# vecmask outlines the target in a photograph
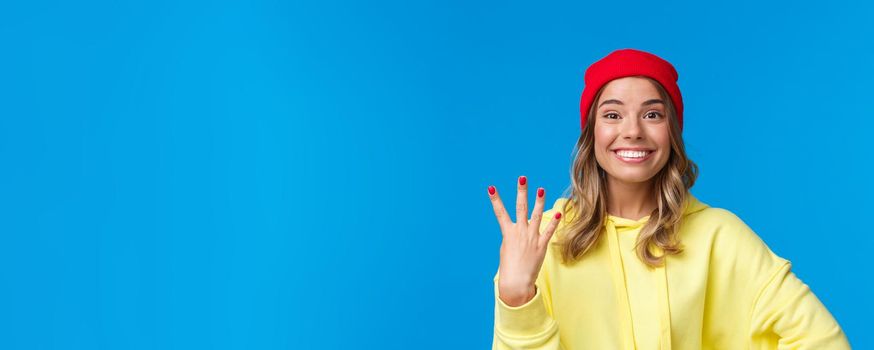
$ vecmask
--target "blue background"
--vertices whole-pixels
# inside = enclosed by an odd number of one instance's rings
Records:
[[[518,175],[527,175],[532,187],[544,186],[551,204],[566,186],[573,145],[579,133],[578,105],[585,67],[617,48],[633,47],[658,54],[676,65],[685,102],[685,138],[689,154],[702,170],[693,192],[704,202],[736,212],[781,256],[793,261],[795,272],[830,309],[856,348],[874,348],[868,317],[874,312],[870,270],[872,191],[870,179],[874,45],[873,8],[837,0],[806,6],[740,1],[704,5],[694,2],[555,3],[505,2],[292,2],[260,1],[4,2],[0,16],[0,349],[372,348],[481,349],[492,346],[494,276],[501,236],[485,191],[489,184],[510,192]]]

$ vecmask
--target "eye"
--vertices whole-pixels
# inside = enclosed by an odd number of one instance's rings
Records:
[[[647,113],[646,117],[647,116],[653,115],[655,119],[656,118],[661,118],[662,116],[662,114],[658,112],[652,111],[648,113]]]
[[[619,115],[611,112],[612,113],[608,113],[604,114],[604,117],[608,119],[618,119]],[[613,117],[610,116],[615,116],[615,118]]]

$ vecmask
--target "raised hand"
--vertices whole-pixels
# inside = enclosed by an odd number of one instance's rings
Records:
[[[502,233],[502,242],[500,250],[499,281],[499,291],[500,299],[509,306],[517,306],[522,305],[533,298],[536,292],[536,287],[535,283],[546,254],[547,246],[557,226],[561,215],[560,211],[553,217],[543,233],[539,232],[545,200],[545,192],[544,188],[538,188],[537,196],[530,222],[528,220],[527,180],[526,176],[520,176],[517,186],[516,213],[516,223],[512,221],[502,202],[499,194],[494,186],[488,186],[489,196]]]

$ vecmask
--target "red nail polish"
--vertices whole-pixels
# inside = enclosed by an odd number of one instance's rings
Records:
[[[527,178],[525,176],[521,176],[519,179],[519,184],[521,185],[525,185],[527,181]]]
[[[557,212],[555,216],[555,219],[560,219],[562,215],[561,214],[560,212]]]
[[[537,194],[538,197],[542,197],[544,196],[544,192],[545,192],[543,188],[539,188]]]
[[[495,187],[493,186],[489,186],[488,189],[488,191],[490,195],[494,195],[496,191]]]

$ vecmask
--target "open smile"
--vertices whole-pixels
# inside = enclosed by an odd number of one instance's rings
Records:
[[[650,159],[652,155],[656,151],[648,150],[614,150],[612,152],[616,158],[626,163],[633,164],[641,163],[646,161]]]

